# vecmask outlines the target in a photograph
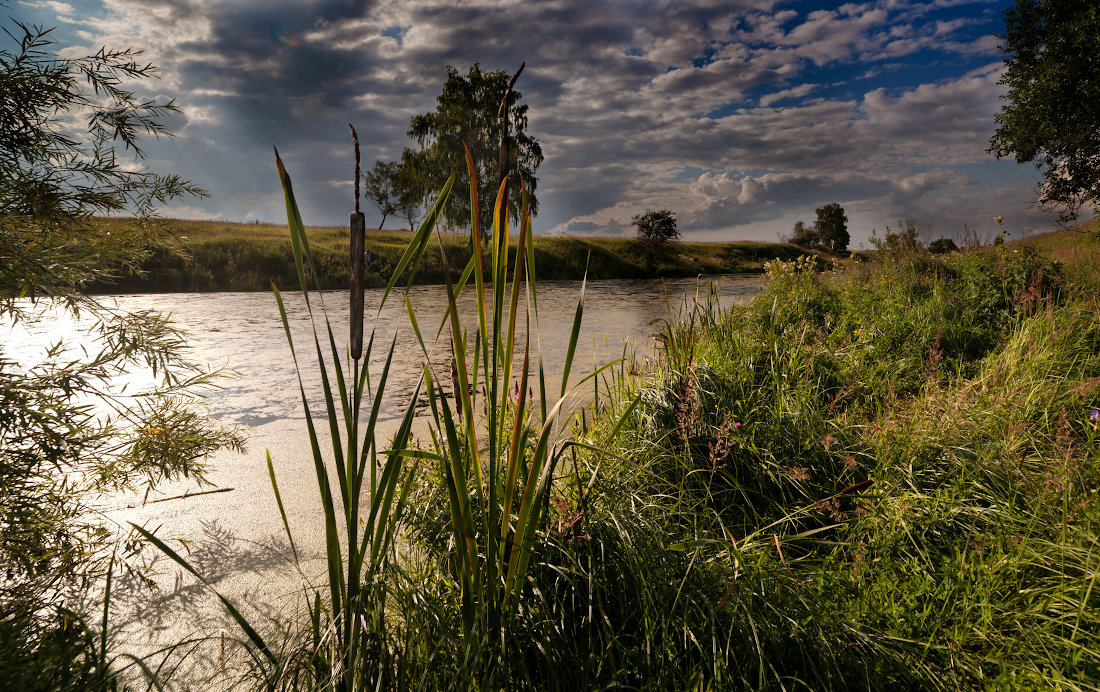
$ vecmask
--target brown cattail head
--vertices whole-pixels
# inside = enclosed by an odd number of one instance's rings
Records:
[[[359,210],[360,150],[355,128],[349,124],[351,129],[355,163],[354,180],[355,210],[350,216],[349,224],[350,268],[350,342],[351,357],[358,361],[362,353],[365,279],[365,217]]]

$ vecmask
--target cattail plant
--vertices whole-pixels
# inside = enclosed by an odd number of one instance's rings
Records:
[[[323,510],[327,590],[313,592],[309,605],[309,633],[302,651],[275,649],[226,597],[218,596],[246,635],[243,641],[265,689],[302,686],[346,691],[387,687],[404,678],[408,661],[392,631],[411,615],[401,611],[416,598],[390,603],[397,540],[418,464],[435,464],[444,482],[456,570],[456,611],[461,620],[463,673],[472,679],[501,680],[506,633],[518,608],[546,516],[555,467],[572,442],[556,442],[583,313],[583,283],[566,354],[561,389],[548,395],[541,356],[532,354],[532,337],[538,329],[532,229],[526,191],[522,191],[519,244],[510,268],[506,186],[502,180],[495,202],[488,277],[479,226],[476,171],[468,149],[465,157],[471,178],[471,257],[456,282],[437,238],[446,272],[447,305],[437,338],[446,330],[453,347],[453,406],[428,358],[429,350],[408,294],[455,178],[453,174],[401,257],[384,291],[379,312],[405,276],[404,304],[424,357],[423,373],[388,448],[378,444],[376,428],[396,344],[395,335],[374,385],[367,371],[375,334],[363,343],[364,216],[357,208],[350,215],[351,317],[349,350],[339,348],[321,302],[315,312],[309,288],[317,288],[317,270],[287,172],[276,151],[299,286],[313,326],[313,352],[321,382],[331,447],[327,465],[280,290],[272,286],[296,369]],[[422,389],[427,393],[433,444],[421,450],[410,443],[417,401]],[[470,340],[459,315],[457,300],[472,278],[476,299],[476,325]],[[513,377],[526,393],[534,359],[538,361],[538,413],[530,410],[527,396],[509,397]],[[274,461],[269,452],[267,469],[292,552],[299,555],[278,490]],[[138,530],[193,575],[204,579],[186,560],[146,530]],[[514,362],[519,327],[524,331],[521,363]],[[483,394],[485,416],[476,416],[475,396]],[[358,142],[352,126],[358,183]],[[597,377],[603,367],[576,384]]]

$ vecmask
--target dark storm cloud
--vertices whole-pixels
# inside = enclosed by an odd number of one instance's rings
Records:
[[[357,125],[365,160],[399,157],[410,116],[432,109],[449,64],[464,72],[472,63],[509,72],[528,62],[518,87],[530,107],[530,132],[540,139],[547,160],[539,171],[542,214],[535,228],[580,233],[628,229],[631,216],[645,208],[675,207],[689,234],[768,234],[829,200],[853,204],[849,217],[896,216],[924,203],[945,218],[953,214],[992,216],[994,195],[973,170],[960,174],[957,166],[989,165],[985,150],[998,102],[998,55],[991,35],[1001,0],[949,8],[941,2],[866,2],[803,12],[779,0],[584,3],[570,0],[518,3],[467,0],[294,0],[183,0],[100,0],[111,11],[85,27],[90,39],[110,38],[142,44],[164,71],[163,90],[178,97],[188,120],[177,142],[153,147],[166,160],[195,167],[184,172],[216,192],[204,209],[233,218],[245,212],[278,218],[278,195],[252,180],[271,176],[271,145],[277,145],[294,173],[303,209],[317,223],[340,223],[350,202],[348,121]],[[914,64],[936,77],[915,81]]]

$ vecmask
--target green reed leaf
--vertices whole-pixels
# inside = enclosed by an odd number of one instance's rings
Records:
[[[421,224],[399,261],[387,285],[379,306],[379,314],[390,293],[406,269],[412,263],[413,271],[421,258],[431,233],[434,229],[451,190],[456,174],[452,173],[428,215]],[[408,287],[412,285],[413,276],[410,274],[408,281]]]
[[[294,558],[296,564],[300,563],[299,556],[289,524],[287,516],[281,496],[273,466],[272,458],[269,449],[266,452],[266,459],[269,477],[273,490],[282,521]]]

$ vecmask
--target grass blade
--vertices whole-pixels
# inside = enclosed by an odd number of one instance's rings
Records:
[[[587,266],[590,259],[590,252],[587,260],[586,258],[586,268],[579,297],[565,360],[561,392],[563,398],[568,388],[568,379],[577,344],[583,313],[583,309],[587,278]]]
[[[300,563],[299,555],[297,551],[284,506],[278,486],[273,466],[272,458],[269,449],[266,453],[266,461],[270,480],[282,521],[294,558],[296,564]]]

